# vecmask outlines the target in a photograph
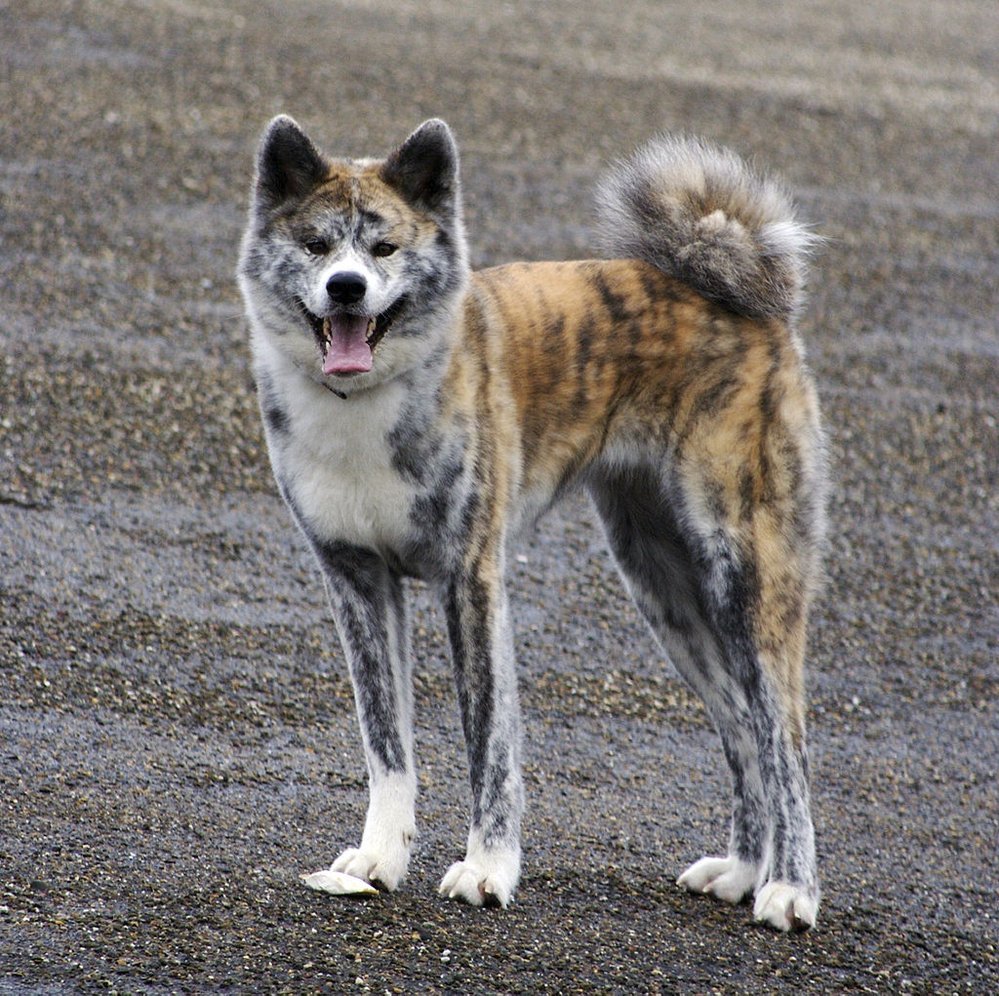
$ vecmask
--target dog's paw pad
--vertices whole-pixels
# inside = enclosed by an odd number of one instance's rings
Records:
[[[799,931],[814,927],[817,916],[817,899],[803,888],[784,882],[777,881],[766,884],[757,895],[754,906],[754,920],[782,931]]]
[[[368,895],[377,894],[378,890],[367,881],[345,873],[328,869],[308,874],[304,874],[300,877],[304,884],[311,889],[337,895]]]
[[[711,895],[720,900],[736,905],[752,892],[756,880],[757,870],[754,866],[733,856],[723,858],[717,857],[705,857],[691,865],[677,880],[678,885],[694,893]]]
[[[460,900],[474,906],[497,906],[506,908],[512,898],[513,887],[504,883],[499,876],[488,874],[475,864],[468,861],[454,863],[445,875],[439,887],[439,894],[447,898]]]

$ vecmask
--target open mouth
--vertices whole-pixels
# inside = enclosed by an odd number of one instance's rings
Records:
[[[311,327],[320,351],[323,374],[327,376],[351,376],[372,370],[375,349],[400,311],[403,303],[401,298],[382,314],[375,316],[342,312],[323,317],[313,314],[300,299],[297,304]]]

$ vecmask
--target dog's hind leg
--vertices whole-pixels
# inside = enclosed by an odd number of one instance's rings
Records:
[[[360,846],[343,851],[331,867],[389,890],[396,889],[407,872],[415,829],[415,774],[413,756],[412,687],[408,627],[401,581],[376,553],[351,545],[314,543],[333,613],[349,665],[369,774],[369,804]]]
[[[741,574],[726,561],[726,551],[704,543],[669,502],[657,475],[645,469],[595,475],[590,488],[615,558],[636,603],[679,672],[702,699],[720,735],[733,779],[734,799],[728,855],[701,859],[680,876],[679,885],[735,903],[756,892],[756,917],[780,929],[813,925],[817,900],[813,834],[809,812],[800,703],[789,710],[757,645]]]
[[[471,789],[471,820],[465,859],[451,866],[440,884],[440,894],[476,905],[508,905],[520,877],[520,829],[523,806],[523,790],[520,766],[520,722],[512,638],[502,574],[502,552],[485,553],[445,587],[444,600],[462,723],[466,741]]]

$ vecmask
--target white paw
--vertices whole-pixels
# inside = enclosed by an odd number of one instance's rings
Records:
[[[757,895],[754,907],[754,919],[782,931],[802,930],[815,926],[818,903],[817,898],[807,893],[803,888],[775,880],[764,886]]]
[[[369,805],[364,829],[359,847],[346,849],[335,860],[330,870],[358,878],[389,891],[395,891],[407,873],[415,830],[414,810],[415,786],[412,777],[407,775],[391,775],[371,784]]]
[[[753,890],[757,875],[757,867],[733,856],[723,858],[713,857],[705,857],[691,865],[677,880],[678,885],[694,893],[708,894],[729,903],[738,904]]]
[[[460,900],[475,906],[499,906],[506,908],[511,900],[519,879],[520,857],[518,852],[503,851],[493,853],[481,852],[474,856],[470,854],[465,860],[453,864],[444,877],[439,887],[439,894],[448,898]]]
[[[408,867],[409,853],[408,849],[397,849],[393,852],[379,853],[362,848],[349,848],[341,853],[332,864],[331,871],[345,874],[391,891],[395,891],[405,876]]]

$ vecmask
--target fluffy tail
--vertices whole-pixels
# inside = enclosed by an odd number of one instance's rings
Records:
[[[641,258],[735,312],[751,317],[791,319],[802,302],[807,258],[818,239],[796,220],[793,204],[781,184],[752,170],[734,153],[695,138],[663,136],[612,169],[598,189],[601,248],[614,257]]]

